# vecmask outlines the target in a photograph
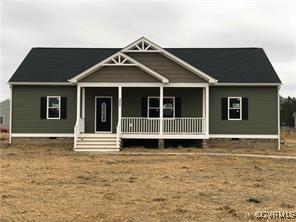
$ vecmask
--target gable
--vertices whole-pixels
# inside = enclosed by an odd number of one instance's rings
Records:
[[[129,52],[128,55],[137,61],[146,66],[150,68],[163,76],[173,83],[203,83],[207,82],[207,81],[196,75],[170,59],[158,52]]]
[[[114,83],[123,82],[145,82],[149,83],[160,82],[159,80],[153,77],[145,72],[139,68],[134,66],[105,66],[95,71],[91,74],[80,80],[80,82],[116,82]]]

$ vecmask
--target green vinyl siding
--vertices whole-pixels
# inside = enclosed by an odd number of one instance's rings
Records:
[[[179,97],[181,98],[181,117],[202,117],[202,88],[171,88],[167,87],[169,88],[164,88],[164,96],[168,96]],[[122,88],[122,117],[141,117],[141,99],[144,97],[155,96],[159,96],[160,90],[159,88]]]
[[[13,86],[12,97],[12,105],[13,107],[12,112],[13,116],[12,121],[12,133],[73,133],[76,119],[76,87],[70,86]],[[67,119],[40,119],[40,97],[55,96],[67,97]]]
[[[116,131],[117,124],[118,120],[118,91],[117,87],[115,88],[94,88],[90,87],[92,88],[86,88],[85,91],[85,132],[88,133],[94,133],[95,131],[95,97],[98,96],[111,96],[112,98],[113,105],[112,106],[112,114],[113,112],[112,119],[112,132],[115,133]]]
[[[256,87],[240,86],[241,87],[235,86],[217,86],[215,87],[210,87],[209,110],[210,108],[209,119],[209,128],[210,134],[261,134],[272,135],[277,134],[278,126],[277,114],[278,110],[277,103],[277,87],[264,87],[260,86]],[[248,120],[221,120],[221,99],[224,97],[248,97]]]

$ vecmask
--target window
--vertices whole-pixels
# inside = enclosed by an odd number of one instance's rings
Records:
[[[47,96],[47,119],[60,119],[61,107],[61,101],[60,96]]]
[[[1,116],[0,119],[0,123],[1,125],[4,124],[4,117]]]
[[[242,120],[242,98],[240,97],[228,97],[228,120]]]
[[[148,103],[147,116],[151,118],[156,117],[156,118],[160,117],[160,101],[159,97],[148,97]],[[164,97],[163,102],[163,117],[168,118],[174,118],[175,116],[175,97]]]

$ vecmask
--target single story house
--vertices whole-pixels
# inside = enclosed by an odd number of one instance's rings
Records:
[[[10,101],[11,100],[7,99],[0,102],[0,129],[3,130],[7,130],[7,132],[9,128],[10,116]]]
[[[225,142],[246,145],[270,142],[275,146],[279,146],[279,91],[281,82],[262,48],[164,48],[143,37],[122,48],[33,48],[9,80],[11,91],[11,113],[10,142],[18,141],[24,138],[70,138],[73,142],[74,151],[119,151],[124,140],[136,139],[144,142],[150,139],[158,140],[160,148],[168,140],[199,140],[203,146],[221,146]]]

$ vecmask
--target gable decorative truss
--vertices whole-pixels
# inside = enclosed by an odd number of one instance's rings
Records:
[[[141,38],[127,46],[123,49],[120,51],[125,52],[160,52],[161,50],[159,49],[160,47],[143,37]]]
[[[192,72],[198,76],[206,80],[210,83],[212,83],[216,84],[218,81],[209,75],[205,73],[193,66],[181,59],[177,57],[161,47],[144,37],[141,37],[141,38],[130,44],[121,50],[121,52],[127,52],[125,53],[132,52],[158,52],[175,62],[185,68]]]
[[[127,55],[120,51],[103,60],[95,65],[86,70],[69,80],[70,82],[75,83],[89,75],[99,69],[105,66],[135,66],[141,69],[150,75],[164,83],[169,83],[169,80],[163,76],[151,69],[145,66]]]

